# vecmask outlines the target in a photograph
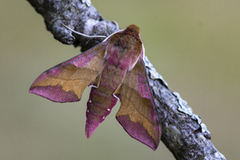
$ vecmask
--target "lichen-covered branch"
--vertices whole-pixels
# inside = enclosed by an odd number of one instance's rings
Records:
[[[163,142],[178,160],[186,159],[188,160],[192,159],[203,160],[224,160],[225,158],[214,146],[209,139],[211,138],[210,133],[204,123],[201,123],[201,120],[199,116],[192,113],[192,109],[188,106],[187,107],[187,102],[182,99],[178,93],[170,91],[166,83],[160,75],[156,71],[152,64],[148,60],[145,56],[145,62],[148,72],[149,82],[152,90],[155,103],[157,107],[158,118],[162,121],[162,137],[161,139]]]
[[[144,60],[146,65],[148,77],[151,89],[153,93],[154,100],[157,107],[157,114],[162,126],[162,135],[161,140],[173,154],[175,158],[180,160],[184,159],[191,160],[189,159],[224,160],[225,158],[213,145],[210,140],[210,133],[207,129],[206,125],[202,123],[200,117],[192,113],[192,109],[187,105],[186,101],[182,100],[178,93],[170,91],[167,84],[159,74],[158,74],[153,66],[145,56]],[[99,12],[95,9],[89,0],[28,0],[38,13],[42,15],[48,30],[54,35],[54,38],[65,44],[77,46],[80,46],[82,51],[84,51],[94,46],[102,41],[102,38],[94,38],[90,39],[83,36],[77,35],[62,25],[62,23],[81,33],[88,35],[103,35],[107,36],[118,30],[118,26],[116,22],[112,22],[103,19]]]
[[[81,51],[84,51],[88,49],[97,44],[103,40],[98,38],[91,39],[81,36],[76,35],[72,35],[72,32],[61,24],[64,24],[81,33],[89,35],[103,35],[107,36],[109,35],[118,29],[117,23],[108,21],[103,19],[99,12],[92,6],[89,0],[73,0],[28,0],[38,13],[42,15],[44,19],[47,29],[53,34],[54,38],[65,44],[71,45],[72,44],[76,46],[81,46]]]

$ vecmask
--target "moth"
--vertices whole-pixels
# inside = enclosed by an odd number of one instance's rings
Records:
[[[139,35],[139,27],[135,25],[131,25],[124,29],[116,32],[106,38],[103,42],[88,50],[66,61],[61,63],[42,73],[33,83],[30,88],[30,92],[48,99],[52,101],[61,103],[68,102],[75,102],[81,99],[84,89],[88,86],[92,87],[87,104],[85,134],[89,139],[98,126],[110,113],[117,100],[120,100],[121,104],[120,108],[116,115],[117,120],[131,137],[145,144],[154,150],[158,147],[161,135],[161,126],[157,119],[155,112],[155,108],[156,108],[146,75],[146,71],[143,59],[144,54],[144,47]]]

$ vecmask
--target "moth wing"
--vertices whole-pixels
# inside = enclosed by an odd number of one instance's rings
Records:
[[[104,56],[106,47],[106,43],[101,43],[95,47],[85,52],[84,52],[77,56],[57,65],[46,71],[41,74],[33,83],[30,88],[29,92],[43,97],[56,102],[72,102],[79,101],[85,88],[90,85],[98,86],[100,79],[100,75],[104,67],[105,63]]]
[[[144,64],[142,58],[139,58],[136,64],[132,70],[127,72],[123,81],[120,87],[115,91],[115,95],[120,98],[121,104],[119,111],[117,113],[116,118],[128,134],[135,139],[143,143],[148,146],[154,150],[157,148],[160,140],[161,132],[161,128],[158,123],[157,118],[154,111],[155,105],[153,101],[152,94],[149,87]]]

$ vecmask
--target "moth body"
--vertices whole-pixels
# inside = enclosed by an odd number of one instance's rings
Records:
[[[120,86],[125,75],[129,68],[133,68],[137,61],[141,53],[141,48],[137,45],[141,46],[141,42],[128,32],[124,32],[124,34],[120,34],[116,33],[117,34],[112,35],[108,41],[109,42],[107,45],[104,58],[108,59],[102,72],[99,76],[101,77],[99,84],[96,88],[92,88],[87,106],[87,110],[86,115],[87,119],[86,124],[86,130],[85,128],[86,136],[89,138],[97,127],[105,118],[111,111],[113,107],[117,102],[118,98],[114,95],[114,91]]]

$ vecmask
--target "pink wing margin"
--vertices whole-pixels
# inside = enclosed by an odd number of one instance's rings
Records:
[[[96,77],[101,73],[103,69],[105,64],[105,60],[103,59],[105,52],[107,42],[101,43],[88,51],[84,52],[77,56],[57,65],[46,71],[41,74],[33,83],[30,88],[29,92],[43,97],[55,102],[72,102],[79,101],[85,88],[89,85],[98,85],[95,81]]]
[[[149,87],[148,82],[146,75],[145,66],[141,55],[136,64],[132,70],[127,72],[123,82],[120,88],[115,92],[116,96],[120,98],[121,102],[121,105],[116,117],[118,121],[129,135],[135,139],[143,143],[148,146],[154,150],[158,147],[160,141],[161,133],[161,128],[160,124],[157,119],[155,112],[156,107],[153,99],[151,91]]]

